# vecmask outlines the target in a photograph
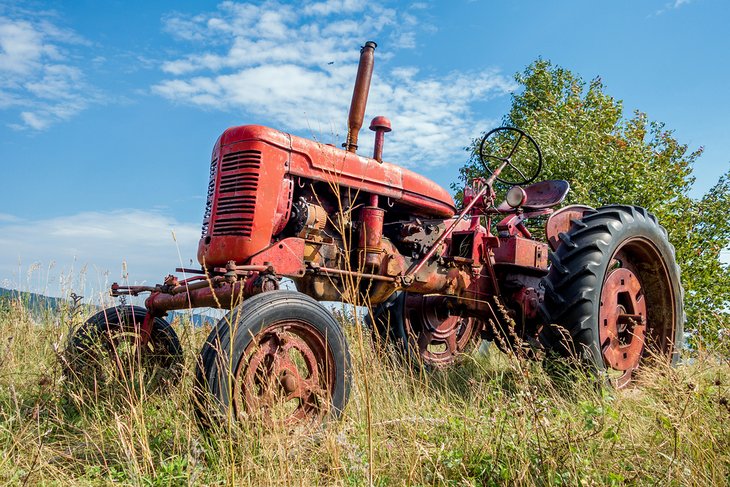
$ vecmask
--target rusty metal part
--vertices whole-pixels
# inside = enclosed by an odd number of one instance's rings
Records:
[[[282,181],[286,176],[302,183],[297,188],[321,182],[327,185],[334,184],[345,190],[379,195],[409,214],[430,218],[449,218],[455,214],[455,204],[449,192],[431,180],[412,171],[386,162],[382,163],[317,142],[286,134],[267,127],[250,125],[230,128],[224,132],[216,145],[215,170],[211,177],[210,211],[206,210],[202,235],[198,245],[198,260],[203,267],[223,266],[228,260],[244,263],[253,255],[267,248],[281,223],[290,192],[288,184],[282,185]]]
[[[375,137],[373,153],[373,159],[374,159],[381,163],[383,162],[382,156],[384,143],[384,134],[392,130],[390,120],[383,116],[377,116],[371,122],[369,129],[375,132]]]
[[[499,237],[514,236],[512,235],[522,236],[526,238],[531,238],[531,234],[524,224],[525,221],[540,216],[552,214],[552,210],[548,208],[526,212],[518,211],[517,213],[511,214],[502,219],[497,225],[497,229]]]
[[[374,41],[369,41],[361,48],[360,59],[350,107],[348,122],[348,130],[347,139],[344,146],[348,152],[356,152],[359,133],[359,131],[363,124],[374,64],[374,51],[377,45]]]
[[[531,320],[537,318],[539,305],[541,300],[541,297],[539,293],[535,288],[523,286],[516,292],[513,298],[518,304],[522,310],[524,320]]]
[[[559,233],[567,233],[574,224],[582,219],[586,213],[596,210],[591,207],[583,205],[569,205],[555,212],[548,217],[545,226],[545,232],[547,240],[551,250],[555,251],[560,244]]]
[[[203,269],[199,269],[183,268],[179,267],[175,269],[175,272],[186,274],[206,274],[206,271]]]
[[[264,292],[268,292],[278,290],[280,286],[279,284],[279,280],[274,274],[257,274],[246,280],[244,294],[246,297],[255,295]]]
[[[240,277],[245,277],[253,273],[262,272],[271,273],[274,269],[269,265],[247,265],[243,266],[235,266],[233,271],[227,275],[217,275],[208,277],[202,276],[194,276],[173,286],[174,276],[169,276],[165,279],[167,280],[173,277],[169,284],[150,286],[122,286],[117,283],[113,283],[110,290],[111,297],[128,296],[136,296],[145,292],[157,293],[174,295],[187,293],[194,290],[203,289],[210,287],[217,287],[226,282],[232,282],[236,280]]]
[[[414,263],[401,280],[401,284],[405,289],[413,283],[413,277],[434,255],[444,241],[449,238],[462,220],[478,202],[481,202],[483,197],[489,197],[493,194],[492,185],[502,171],[509,163],[509,159],[506,159],[499,165],[485,181],[481,189],[477,192],[454,220],[452,224],[443,232],[425,255],[418,261]]]
[[[164,285],[167,286],[175,287],[179,285],[179,281],[177,277],[171,274],[168,274],[163,281]]]
[[[298,202],[294,204],[292,215],[293,224],[296,226],[294,232],[298,237],[308,239],[319,239],[327,223],[327,211],[320,205],[311,203],[302,198]]]
[[[656,356],[670,358],[674,350],[676,318],[675,293],[667,264],[655,244],[640,235],[626,240],[615,250],[605,275],[601,293],[598,328],[600,349],[611,380],[620,388],[630,384],[635,371],[641,366],[643,360]],[[655,355],[646,352],[650,348]]]
[[[475,340],[479,335],[481,324],[474,318],[457,316],[448,306],[450,300],[443,296],[431,296],[408,293],[406,297],[404,323],[407,332],[412,335],[415,340],[420,356],[425,363],[436,366],[446,366],[455,362],[460,354],[471,351],[475,344]]]
[[[238,266],[230,262],[225,269],[217,269],[218,273],[225,271],[225,275],[217,275],[209,277],[201,276],[192,277],[173,286],[176,279],[168,277],[166,281],[170,283],[156,286],[121,286],[114,282],[111,288],[111,296],[136,296],[144,292],[151,292],[150,296],[146,299],[145,304],[149,316],[160,317],[170,310],[204,307],[229,308],[236,305],[243,299],[262,292],[278,289],[278,278],[273,272],[273,266],[254,265]]]
[[[236,266],[236,269],[245,269],[251,265],[269,267],[274,263],[276,264],[275,271],[278,275],[290,277],[299,276],[303,275],[305,271],[305,253],[307,241],[301,238],[293,237],[284,239],[274,243],[262,251],[250,257],[248,265]],[[314,242],[314,244],[319,244],[319,242]]]
[[[334,358],[320,333],[305,321],[289,320],[272,324],[256,335],[245,351],[242,358],[235,368],[234,407],[237,415],[262,416],[264,420],[278,423],[293,424],[308,420],[317,421],[327,413],[329,398],[333,393],[335,385],[335,368]]]
[[[633,371],[637,369],[644,350],[647,332],[647,306],[643,288],[638,276],[629,268],[621,267],[610,271],[604,281],[601,293],[601,298],[599,318],[599,338],[604,359],[607,366],[622,373],[616,381],[618,387],[623,387],[630,382]]]
[[[277,235],[283,231],[287,224],[291,215],[293,194],[294,185],[291,177],[286,176],[282,180],[279,192],[276,211],[274,217],[274,224],[272,232],[273,235]]]
[[[513,265],[528,268],[537,272],[546,272],[548,267],[548,246],[542,242],[518,236],[504,237],[500,239],[500,244],[497,248],[493,249],[495,265]]]
[[[376,206],[365,206],[360,211],[360,219],[361,223],[358,244],[358,250],[361,256],[361,261],[364,269],[371,270],[377,270],[381,264],[383,247],[382,249],[383,226],[385,210]],[[374,195],[375,199],[370,202],[377,204],[377,195]]]
[[[229,284],[221,280],[219,285],[215,287],[206,282],[206,287],[191,289],[186,292],[175,294],[171,294],[159,292],[153,292],[145,301],[145,305],[149,312],[156,314],[163,313],[172,310],[205,307],[210,307],[228,309],[232,308],[240,302],[246,297],[244,293],[245,281],[240,281],[233,284]]]
[[[395,282],[396,278],[376,274],[364,273],[354,271],[350,271],[342,269],[322,267],[310,263],[308,270],[316,274],[326,274],[338,276],[343,276],[358,277],[364,279],[368,279],[386,282]]]

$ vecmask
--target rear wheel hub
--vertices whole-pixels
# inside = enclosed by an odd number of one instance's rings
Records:
[[[638,366],[645,347],[647,324],[647,307],[641,282],[635,273],[628,268],[622,267],[611,270],[604,281],[601,296],[599,323],[599,334],[602,354],[607,367],[620,372],[617,383],[620,388],[631,381],[631,374]]]

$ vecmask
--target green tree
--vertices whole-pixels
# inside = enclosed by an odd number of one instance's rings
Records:
[[[511,111],[503,118],[504,125],[519,127],[531,134],[540,145],[545,158],[541,179],[566,179],[572,187],[565,204],[579,203],[597,206],[613,203],[641,205],[653,212],[667,229],[682,271],[687,319],[686,330],[693,331],[707,343],[716,344],[723,330],[730,328],[730,269],[721,260],[721,251],[730,245],[730,171],[726,172],[709,192],[697,199],[689,196],[694,182],[693,168],[703,149],[691,150],[676,140],[673,133],[662,123],[650,121],[645,113],[637,111],[630,117],[624,117],[622,102],[605,93],[600,77],[586,83],[580,76],[539,58],[515,77],[520,87],[512,96]],[[483,174],[481,163],[473,156],[469,163],[460,170],[462,182]],[[476,140],[469,149],[475,155],[480,140]]]

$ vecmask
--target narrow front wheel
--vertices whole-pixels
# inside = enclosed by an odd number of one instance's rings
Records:
[[[64,372],[68,378],[86,384],[95,389],[101,386],[110,385],[120,382],[142,384],[146,390],[155,390],[161,387],[179,382],[183,368],[183,353],[177,334],[167,321],[159,317],[153,319],[149,338],[145,341],[140,339],[141,330],[147,312],[144,308],[132,306],[118,306],[102,310],[90,318],[74,332],[69,341],[64,356]]]

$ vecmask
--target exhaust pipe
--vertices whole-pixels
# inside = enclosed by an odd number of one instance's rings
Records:
[[[342,145],[350,152],[356,152],[359,133],[363,123],[370,86],[374,62],[374,51],[377,45],[374,41],[369,41],[361,48],[360,55],[360,59],[348,117],[348,132],[346,142]]]

